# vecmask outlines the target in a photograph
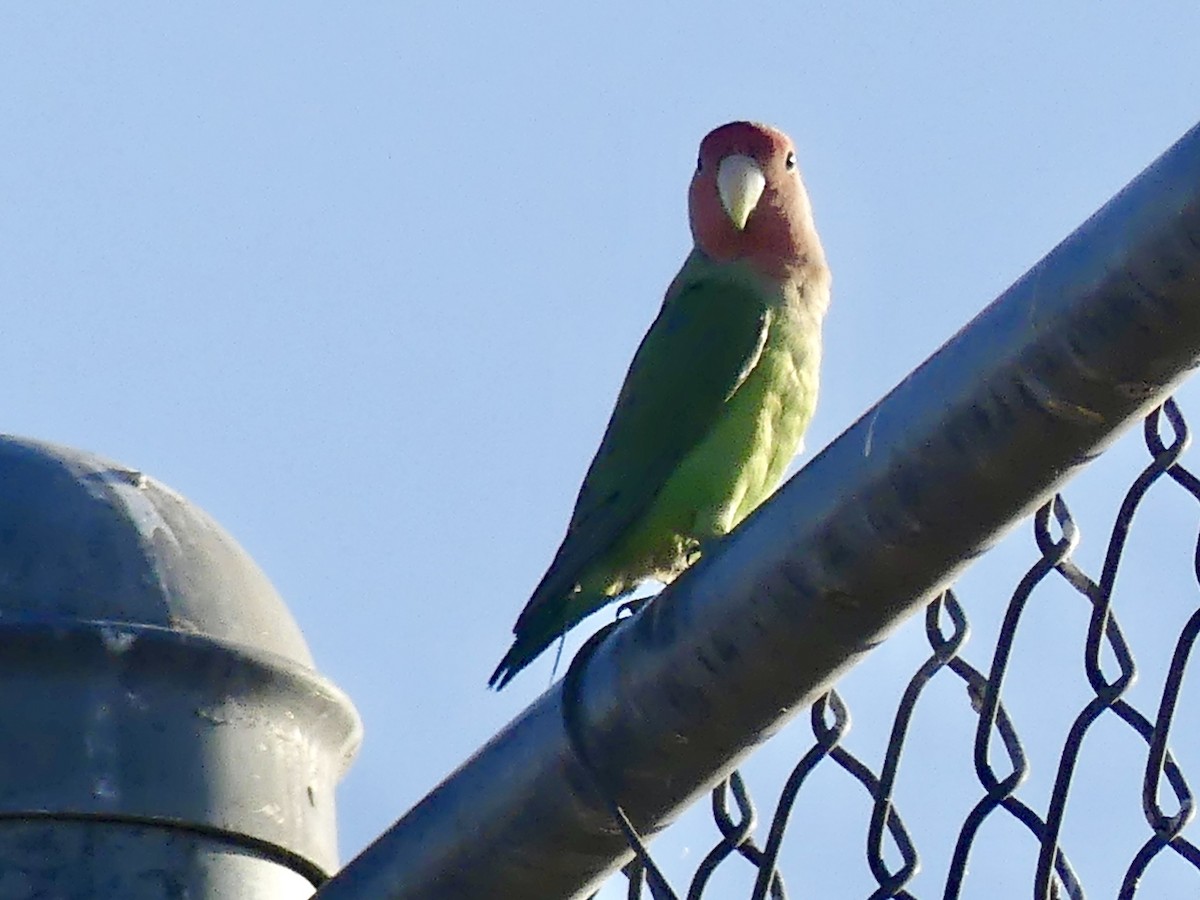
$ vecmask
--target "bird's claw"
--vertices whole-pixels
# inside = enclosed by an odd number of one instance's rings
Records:
[[[656,595],[647,595],[628,600],[620,604],[617,608],[615,618],[618,620],[625,617],[633,616],[643,608]]]

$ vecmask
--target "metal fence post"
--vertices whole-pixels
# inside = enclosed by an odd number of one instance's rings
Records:
[[[0,436],[0,898],[59,897],[134,900],[307,897],[337,864],[334,786],[358,747],[361,725],[348,699],[318,675],[296,624],[259,568],[215,522],[176,493],[138,472],[71,449]]]

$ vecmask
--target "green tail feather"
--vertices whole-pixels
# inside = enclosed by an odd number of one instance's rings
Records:
[[[601,607],[619,600],[630,592],[614,596],[601,593],[574,594],[556,603],[530,604],[531,615],[522,615],[514,630],[515,638],[513,644],[489,679],[488,686],[499,691],[554,642],[580,621]]]

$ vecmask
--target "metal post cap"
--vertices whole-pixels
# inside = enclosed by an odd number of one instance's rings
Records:
[[[208,835],[267,857],[317,883],[337,866],[334,787],[358,749],[362,726],[349,699],[315,672],[310,652],[293,618],[261,570],[220,526],[178,494],[142,473],[83,452],[22,438],[0,436],[0,753],[0,820],[59,819],[159,826]]]

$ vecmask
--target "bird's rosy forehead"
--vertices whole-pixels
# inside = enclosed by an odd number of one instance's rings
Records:
[[[791,142],[787,135],[767,125],[749,122],[732,122],[711,131],[702,141],[700,151],[701,158],[712,159],[723,157],[733,153],[739,153],[761,160],[765,160],[785,153],[791,149]]]

